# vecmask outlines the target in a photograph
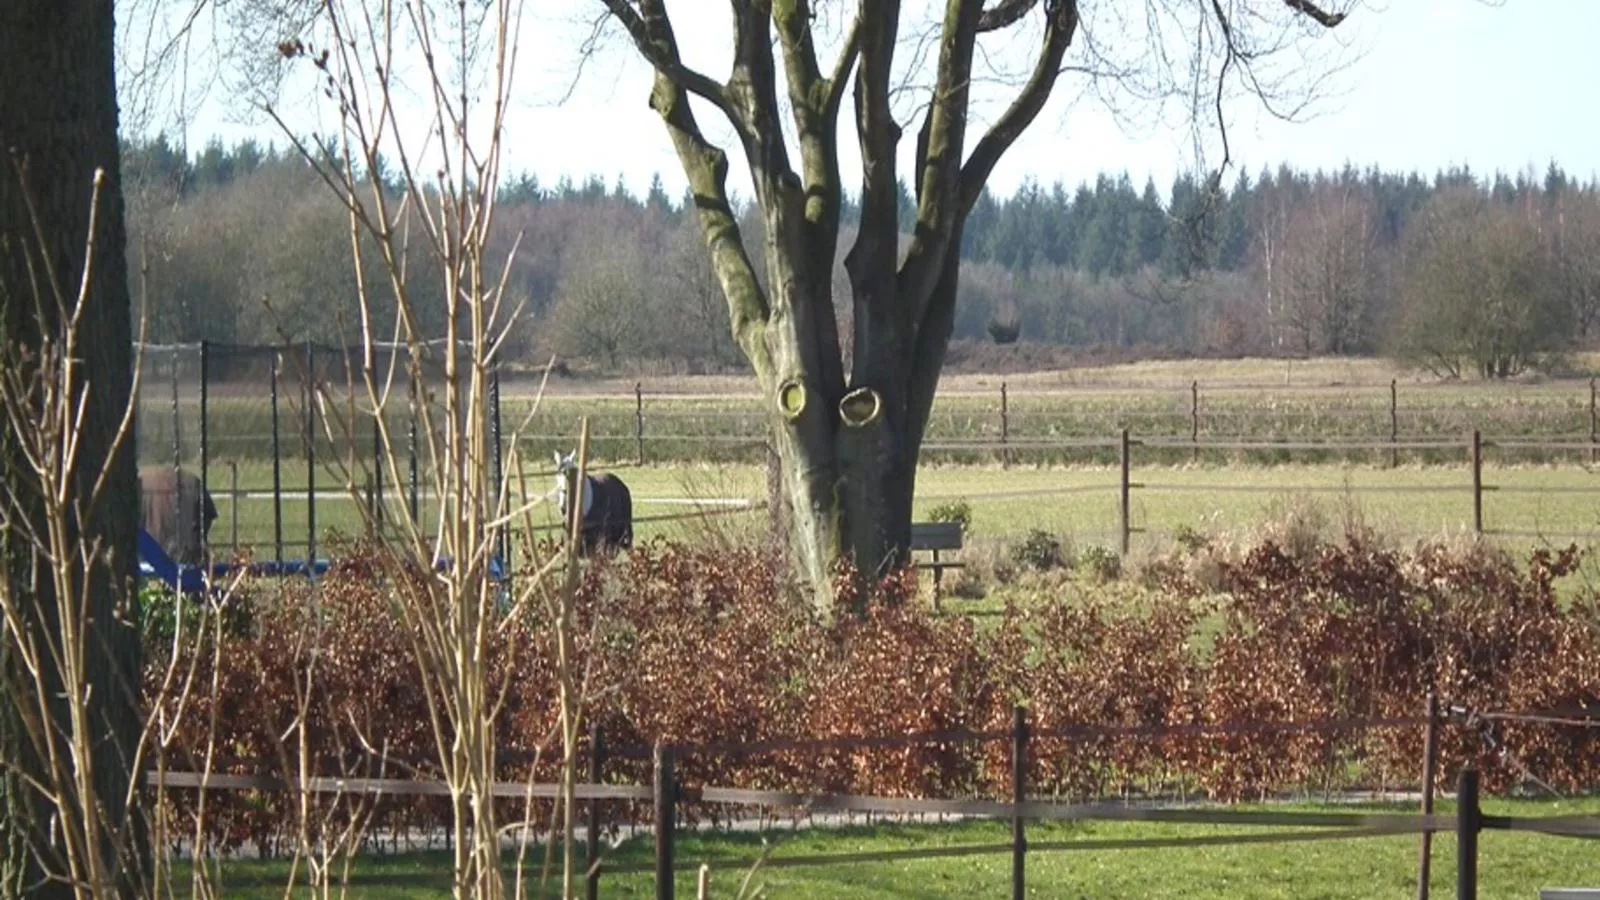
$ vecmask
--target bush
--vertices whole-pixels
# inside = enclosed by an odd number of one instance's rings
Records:
[[[930,522],[952,522],[961,524],[963,534],[970,533],[972,512],[970,504],[964,497],[934,505],[928,512],[927,517]]]
[[[1122,559],[1116,552],[1098,545],[1089,545],[1079,554],[1076,567],[1079,572],[1101,581],[1109,581],[1119,579],[1122,571]]]
[[[648,784],[650,747],[658,741],[693,744],[1008,728],[1013,703],[1024,702],[1039,739],[1030,752],[1033,790],[1088,797],[1141,788],[1194,790],[1224,800],[1293,788],[1417,783],[1422,730],[1411,726],[1368,730],[1048,736],[1050,728],[1118,726],[1136,728],[1414,716],[1427,692],[1478,710],[1578,710],[1600,693],[1600,631],[1593,628],[1593,595],[1558,603],[1556,582],[1577,570],[1577,551],[1535,552],[1526,564],[1484,548],[1429,545],[1405,553],[1353,538],[1292,553],[1275,543],[1195,555],[1210,560],[1203,585],[1183,565],[1166,568],[1159,587],[1083,583],[1007,610],[999,623],[935,616],[914,602],[914,569],[864,587],[848,569],[839,573],[841,611],[827,624],[793,591],[777,554],[753,549],[706,551],[655,542],[585,567],[577,599],[576,658],[598,697],[586,712],[613,748],[604,781]],[[218,695],[165,708],[179,736],[167,761],[173,771],[198,765],[181,748],[205,746],[207,718],[218,715],[218,771],[294,777],[301,729],[318,775],[382,775],[370,748],[384,749],[390,777],[434,778],[436,747],[410,655],[410,636],[357,549],[313,590],[303,581],[255,594],[255,627],[225,641]],[[998,741],[842,750],[793,749],[759,754],[684,753],[680,765],[689,784],[956,797],[1007,788],[1006,743]],[[532,613],[493,631],[489,665],[508,688],[497,736],[504,780],[526,780],[541,746],[538,781],[554,779],[552,634]],[[1492,790],[1515,784],[1521,764],[1564,791],[1600,785],[1600,732],[1509,720],[1495,723],[1495,738],[1519,760],[1487,752],[1472,728],[1444,729],[1439,771],[1477,764]],[[294,810],[286,795],[213,792],[207,799],[213,838],[223,850],[252,840],[268,853],[292,832]],[[415,835],[449,816],[437,797],[382,799],[371,823],[376,832]],[[1060,567],[1066,556],[1057,538],[1038,530],[1010,553],[1028,568]],[[1090,547],[1079,564],[1102,577],[1121,561],[1106,549]],[[147,706],[162,704],[154,661],[146,676]],[[210,684],[209,655],[200,656],[194,683]],[[337,826],[343,814],[329,798],[325,828]],[[296,696],[311,700],[303,724],[296,725]],[[314,692],[303,691],[309,661],[316,660]],[[641,812],[618,804],[614,821]],[[685,815],[716,815],[716,810],[689,806]]]
[[[1031,529],[1026,538],[1012,548],[1011,558],[1020,567],[1043,572],[1065,567],[1067,560],[1061,541],[1054,535],[1041,529]]]
[[[1017,319],[1003,320],[992,318],[987,323],[986,330],[995,344],[1000,345],[1007,345],[1014,344],[1020,337],[1020,323]]]
[[[1175,543],[1183,549],[1191,553],[1196,552],[1210,545],[1210,538],[1200,530],[1186,524],[1180,524],[1174,531],[1173,536]]]

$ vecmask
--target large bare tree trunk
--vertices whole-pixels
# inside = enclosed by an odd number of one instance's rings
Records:
[[[80,294],[91,222],[97,223],[80,327],[80,363],[86,402],[71,491],[87,498],[104,464],[110,463],[111,480],[98,505],[77,509],[68,522],[68,538],[101,542],[104,551],[94,571],[85,574],[88,604],[83,640],[90,649],[85,674],[95,791],[107,829],[105,859],[115,861],[112,884],[92,885],[95,895],[135,892],[143,857],[137,830],[123,827],[131,812],[124,808],[140,721],[137,699],[140,665],[134,576],[138,498],[133,446],[116,442],[131,389],[131,327],[124,252],[125,233],[120,189],[112,0],[6,0],[0,7],[0,202],[0,339],[34,350],[61,334],[63,313]],[[7,828],[31,828],[34,872],[61,863],[52,854],[54,834],[38,794],[24,792],[32,823],[7,822]],[[63,614],[48,578],[35,573],[25,585],[46,619]],[[69,884],[55,881],[28,885],[28,896],[75,896]],[[28,479],[10,455],[4,472],[7,480]],[[104,173],[97,210],[90,220],[96,170]],[[58,704],[56,728],[71,729],[65,704]],[[40,621],[40,632],[53,633],[56,622]],[[44,676],[59,684],[62,673],[47,670]],[[23,183],[32,202],[32,213],[23,200]],[[45,563],[36,558],[22,561],[30,568]]]
[[[684,64],[665,0],[601,0],[655,74],[650,104],[665,124],[690,185],[717,279],[727,300],[734,339],[754,368],[773,421],[789,539],[800,573],[810,581],[818,607],[831,611],[830,579],[835,561],[847,557],[863,574],[878,574],[906,559],[917,459],[954,318],[959,247],[964,222],[999,159],[1032,123],[1052,92],[1079,24],[1079,0],[944,0],[936,56],[908,179],[915,186],[916,222],[904,257],[900,252],[898,152],[901,130],[892,108],[902,12],[900,0],[860,0],[833,65],[824,70],[819,57],[812,0],[733,0],[733,70],[720,82]],[[974,57],[980,35],[1011,28],[1037,11],[1043,19],[1030,76],[977,142],[966,141]],[[1219,65],[1218,80],[1274,45],[1249,39],[1264,10],[1275,7],[1287,30],[1306,16],[1330,28],[1345,18],[1308,0],[1262,0],[1250,15],[1215,4],[1192,7],[1169,1],[1146,8],[1153,21],[1197,15],[1209,39],[1196,48]],[[849,87],[862,165],[860,232],[844,261],[850,283],[853,347],[847,372],[833,311],[832,282],[843,194],[838,156],[839,117]],[[727,155],[703,136],[690,97],[711,107],[731,124],[749,167],[764,225],[765,286],[758,278],[726,191]],[[784,135],[784,112],[792,117],[793,141]],[[787,104],[778,99],[780,65]]]

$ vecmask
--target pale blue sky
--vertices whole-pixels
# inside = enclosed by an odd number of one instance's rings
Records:
[[[1592,44],[1600,29],[1600,0],[1508,0],[1500,7],[1471,0],[1386,0],[1360,7],[1336,36],[1340,46],[1360,55],[1332,82],[1336,90],[1316,104],[1311,120],[1288,124],[1263,115],[1254,103],[1235,101],[1228,110],[1234,162],[1254,172],[1265,164],[1333,168],[1349,163],[1427,172],[1462,163],[1481,173],[1532,166],[1541,173],[1551,159],[1584,180],[1600,174],[1600,123],[1595,96],[1600,89],[1600,53]],[[583,29],[575,23],[598,7],[596,0],[531,0],[515,105],[508,119],[506,170],[534,172],[548,186],[565,174],[577,181],[594,172],[610,182],[620,174],[639,192],[658,171],[675,194],[683,183],[662,125],[646,105],[648,70],[617,40],[590,63],[571,98],[563,102]],[[1164,190],[1178,169],[1194,167],[1193,134],[1172,118],[1122,127],[1069,82],[997,170],[990,187],[1007,194],[1030,175],[1042,183],[1091,181],[1098,172],[1127,170],[1138,184],[1152,174]],[[725,5],[713,0],[680,0],[675,7],[685,55],[720,77],[727,33]],[[212,90],[186,132],[192,149],[212,137],[274,139],[273,127],[240,122],[240,99],[221,88]],[[296,128],[317,121],[302,102]],[[1025,66],[1028,46],[1021,46],[1012,65]],[[721,128],[711,131],[738,157]]]

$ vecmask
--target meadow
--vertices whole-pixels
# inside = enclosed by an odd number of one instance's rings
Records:
[[[1177,531],[1232,531],[1292,504],[1312,504],[1329,521],[1362,523],[1401,538],[1436,537],[1473,529],[1470,432],[1483,433],[1484,530],[1517,545],[1589,539],[1600,529],[1597,418],[1592,381],[1578,377],[1497,383],[1441,382],[1373,360],[1324,359],[1151,362],[1056,372],[948,375],[935,405],[918,482],[917,517],[948,501],[966,500],[972,509],[972,540],[1011,540],[1037,527],[1083,544],[1119,545],[1119,445],[1122,428],[1131,434],[1130,518],[1134,546],[1157,546]],[[525,472],[524,492],[534,502],[552,487],[547,461],[553,451],[572,449],[582,418],[590,418],[594,460],[617,470],[634,491],[640,538],[742,533],[766,526],[759,512],[680,518],[698,500],[761,502],[765,492],[764,416],[752,382],[737,376],[659,376],[652,379],[552,379],[548,384],[526,375],[506,377],[501,403],[506,465]],[[262,385],[237,380],[213,385],[207,400],[207,478],[222,514],[211,536],[220,545],[264,549],[274,545],[272,404]],[[356,403],[332,403],[337,441],[319,430],[310,467],[299,390],[280,385],[277,445],[284,545],[305,545],[311,512],[303,491],[315,480],[318,541],[329,528],[353,535],[365,529],[338,460],[355,459],[357,493],[366,496],[375,429]],[[199,393],[183,380],[175,396],[157,374],[145,386],[139,437],[141,464],[200,462]],[[390,413],[390,435],[402,463],[399,490],[391,472],[383,476],[386,503],[408,503],[409,416]],[[535,523],[553,528],[551,511],[535,508]],[[425,487],[428,463],[424,449],[417,463]]]
[[[1473,513],[1470,473],[1463,467],[1409,465],[1396,469],[1330,464],[1324,465],[1164,466],[1133,469],[1130,511],[1134,547],[1161,547],[1182,531],[1218,534],[1240,531],[1292,509],[1304,510],[1333,528],[1359,524],[1396,539],[1433,538],[1472,533]],[[936,507],[963,500],[971,507],[970,543],[1012,541],[1037,528],[1085,545],[1119,546],[1119,469],[1101,466],[1002,467],[993,465],[929,466],[919,472],[915,519],[924,521]],[[766,528],[764,469],[749,463],[633,466],[616,470],[634,492],[637,539],[749,536]],[[1600,474],[1581,466],[1532,465],[1485,467],[1484,520],[1490,537],[1512,546],[1587,543],[1600,536]],[[240,467],[240,495],[232,493],[230,468],[212,469],[211,488],[220,513],[210,535],[214,545],[269,550],[274,543],[274,513],[269,466]],[[343,488],[341,473],[326,469],[317,475],[316,528],[320,542],[331,528],[349,536],[365,533],[361,504]],[[286,547],[305,545],[309,514],[303,466],[283,473],[282,527]],[[554,530],[558,520],[553,505],[540,498],[554,486],[553,477],[538,475],[526,482],[535,527]],[[391,485],[384,495],[393,518],[408,499]],[[418,505],[426,518],[431,505],[424,486]],[[747,510],[711,503],[748,500]]]

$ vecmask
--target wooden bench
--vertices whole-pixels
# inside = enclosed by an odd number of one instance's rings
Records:
[[[918,569],[931,569],[934,576],[934,596],[936,605],[939,595],[943,570],[964,568],[965,564],[959,561],[941,560],[940,553],[944,551],[959,551],[963,546],[963,526],[958,522],[923,522],[912,524],[910,547],[911,552],[932,552],[932,561],[917,564]]]

